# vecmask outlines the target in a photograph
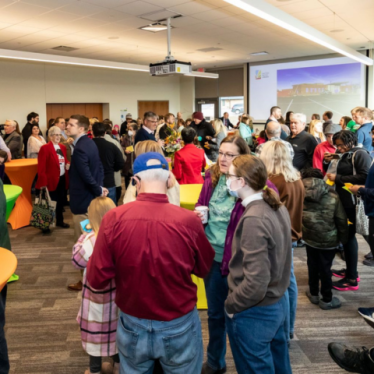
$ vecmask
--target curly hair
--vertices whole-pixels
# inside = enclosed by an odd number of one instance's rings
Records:
[[[358,143],[357,134],[347,130],[342,130],[339,132],[334,134],[333,137],[333,144],[336,145],[336,140],[340,139],[343,142],[344,146],[345,146],[351,149],[356,146],[357,146]]]

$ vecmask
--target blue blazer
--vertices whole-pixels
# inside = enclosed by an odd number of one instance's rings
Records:
[[[139,142],[143,141],[150,140],[156,141],[155,136],[156,135],[152,134],[149,133],[142,127],[137,133],[135,137],[134,145],[135,145]]]
[[[102,195],[102,190],[104,174],[102,165],[97,146],[93,141],[86,136],[82,136],[75,145],[71,161],[71,166],[69,172],[70,184],[69,182],[70,198],[70,207],[73,214],[83,214],[87,213],[88,207],[92,200],[97,197]]]

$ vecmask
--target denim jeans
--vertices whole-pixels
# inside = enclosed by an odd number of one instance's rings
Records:
[[[159,360],[165,374],[179,374],[200,373],[202,368],[203,352],[201,325],[196,307],[194,310],[182,317],[169,321],[160,321],[140,319],[121,312],[118,325],[117,334],[117,342],[120,359],[120,372],[128,374],[151,374],[153,371],[155,360]]]
[[[287,300],[284,295],[277,303],[269,306],[263,306],[253,307],[242,312],[235,314],[230,318],[226,313],[227,329],[236,369],[238,374],[292,374],[285,330],[285,321],[287,317]]]
[[[289,302],[289,308],[288,317],[286,321],[287,326],[286,327],[287,339],[289,339],[289,334],[294,332],[294,327],[295,323],[297,306],[298,292],[297,284],[296,279],[294,272],[293,255],[294,249],[297,245],[297,241],[292,244],[292,260],[291,269],[290,284],[287,291],[285,295]]]
[[[224,368],[226,365],[225,359],[226,351],[226,329],[224,305],[228,295],[228,285],[226,276],[222,276],[220,268],[222,265],[214,260],[210,271],[206,278],[204,279],[208,306],[208,320],[209,340],[207,350],[207,360],[208,364],[212,369],[217,370]]]
[[[117,207],[117,202],[116,198],[117,200],[116,193],[116,187],[109,187],[111,188],[107,188],[109,192],[107,196],[108,198],[112,199],[112,200],[115,204]]]

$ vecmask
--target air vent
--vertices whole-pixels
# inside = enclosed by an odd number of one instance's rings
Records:
[[[137,17],[139,18],[154,22],[162,22],[166,20],[169,18],[175,19],[176,18],[182,17],[182,14],[166,9],[162,9],[162,10],[154,12],[142,14]]]
[[[222,48],[211,47],[209,48],[198,49],[197,51],[204,52],[210,52],[222,50],[224,49]]]
[[[74,51],[79,49],[80,48],[76,48],[65,46],[60,46],[52,48],[54,50],[66,52],[69,52]]]

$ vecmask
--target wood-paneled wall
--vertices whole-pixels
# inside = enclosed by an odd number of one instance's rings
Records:
[[[103,120],[103,104],[99,103],[75,103],[73,104],[47,104],[47,120],[58,117],[63,116],[61,117],[67,118],[75,114],[79,114],[87,116],[89,118],[93,117],[97,117],[100,121]]]
[[[139,117],[143,118],[144,113],[148,111],[151,111],[155,113],[160,116],[161,115],[166,115],[169,111],[169,101],[138,101],[138,113]]]

